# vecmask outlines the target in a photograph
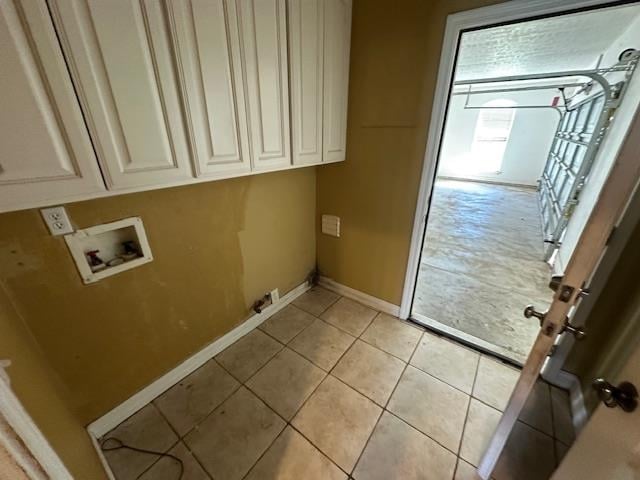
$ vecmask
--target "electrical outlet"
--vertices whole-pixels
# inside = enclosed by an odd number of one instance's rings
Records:
[[[55,236],[63,235],[73,233],[74,230],[71,224],[71,222],[64,207],[62,206],[41,209],[41,214],[51,234]]]
[[[273,304],[277,303],[280,299],[279,294],[279,290],[276,288],[270,292],[271,299],[271,303]]]

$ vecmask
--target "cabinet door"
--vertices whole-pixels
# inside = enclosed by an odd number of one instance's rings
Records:
[[[0,4],[0,63],[2,70],[0,77],[1,106],[0,113],[0,143],[2,150],[0,161],[0,212],[64,201],[105,189],[90,141],[54,30],[44,0],[2,0]]]
[[[323,145],[324,155],[322,159],[326,162],[340,161],[345,160],[347,117],[349,65],[351,19],[351,0],[324,0],[325,9],[324,76],[324,123]]]
[[[286,7],[285,0],[238,0],[239,11],[240,31],[243,53],[243,65],[248,107],[252,155],[252,169],[259,170],[282,168],[291,164],[290,151],[290,137],[286,21]]]
[[[251,169],[248,139],[246,111],[242,79],[239,36],[235,0],[175,0],[168,3],[170,19],[176,43],[177,59],[185,101],[186,120],[192,143],[197,176],[209,175],[216,176],[247,172]]]
[[[50,5],[85,112],[99,158],[103,166],[110,189],[118,189],[169,184],[192,178],[192,173],[182,114],[166,16],[162,3],[156,0],[50,0]]]
[[[314,164],[322,162],[323,148],[322,142],[323,128],[322,124],[323,114],[323,63],[324,7],[323,0],[289,0],[289,48],[290,58],[292,155],[294,165]]]

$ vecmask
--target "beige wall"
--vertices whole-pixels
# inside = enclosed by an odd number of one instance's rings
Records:
[[[41,353],[37,344],[11,304],[1,285],[0,287],[0,359],[10,358],[12,363],[7,370],[11,380],[12,388],[34,421],[75,478],[98,480],[106,477],[87,433],[78,417],[69,406],[71,402],[66,397],[66,392],[58,377]]]
[[[87,286],[82,284],[63,239],[49,235],[37,209],[0,215],[0,280],[48,362],[59,376],[82,423],[87,424],[117,405],[189,356],[247,318],[251,304],[265,292],[277,287],[283,295],[302,282],[315,265],[315,167],[119,196],[66,205],[67,210],[78,229],[131,216],[142,216],[154,257],[153,262]]]
[[[499,2],[487,0],[403,0],[391,3],[385,0],[355,0],[353,16],[346,162],[318,168],[317,214],[333,214],[341,217],[341,238],[335,238],[317,234],[318,264],[321,273],[343,284],[395,304],[400,303],[406,268],[429,119],[431,111],[446,16],[450,13]]]

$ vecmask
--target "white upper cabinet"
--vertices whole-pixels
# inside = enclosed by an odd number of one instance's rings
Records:
[[[171,43],[166,15],[162,2],[155,0],[50,0],[50,5],[85,114],[95,147],[110,189],[129,189],[148,186],[166,186],[193,178]]]
[[[41,0],[1,0],[0,5],[0,91],[2,95],[0,114],[0,211],[75,198],[104,190],[104,186],[88,135],[45,2]]]
[[[236,3],[232,0],[174,0],[167,3],[171,23],[176,45],[177,63],[184,94],[186,120],[193,147],[194,162],[198,176],[219,176],[250,171],[251,166],[245,102],[242,75]]]
[[[290,139],[286,7],[285,0],[237,0],[239,11],[239,21],[243,58],[244,79],[247,98],[250,136],[251,140],[253,170],[266,170],[291,166]]]
[[[324,107],[323,160],[326,162],[341,161],[345,159],[346,143],[347,115],[351,18],[351,0],[324,0],[324,53]]]
[[[0,0],[0,212],[102,196],[283,169],[345,160],[351,16],[351,0]]]
[[[323,54],[324,32],[324,0],[289,0],[289,34],[291,110],[292,155],[294,165],[314,164],[322,162],[323,152]]]

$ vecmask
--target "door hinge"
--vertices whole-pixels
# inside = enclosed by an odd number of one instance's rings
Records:
[[[560,288],[560,295],[558,296],[559,300],[565,303],[569,302],[575,290],[575,288],[568,285],[562,285],[562,282],[565,276],[558,274],[552,276],[548,286],[552,291],[557,292]]]
[[[614,226],[610,232],[605,243],[605,246],[609,246],[612,240],[613,239],[618,228],[617,226]]]

